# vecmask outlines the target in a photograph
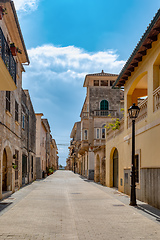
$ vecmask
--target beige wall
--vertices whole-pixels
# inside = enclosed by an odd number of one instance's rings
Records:
[[[118,189],[123,192],[124,190],[124,171],[131,168],[131,155],[132,151],[131,132],[131,125],[128,125],[128,109],[137,99],[137,97],[142,97],[147,95],[148,99],[147,102],[146,115],[141,115],[145,110],[142,105],[139,117],[136,121],[136,140],[135,151],[139,154],[140,162],[140,171],[146,168],[151,169],[160,168],[160,163],[159,159],[160,153],[159,143],[160,125],[160,109],[155,111],[154,106],[155,106],[153,92],[155,90],[155,86],[159,88],[159,78],[153,70],[158,68],[153,65],[159,66],[160,64],[159,57],[160,59],[160,35],[159,33],[157,42],[152,43],[152,48],[149,50],[147,50],[147,55],[143,57],[143,61],[138,64],[138,66],[129,78],[124,87],[124,131],[118,133],[119,130],[116,130],[115,134],[110,140],[110,135],[107,136],[109,140],[106,143],[106,185],[112,188],[113,184],[113,152],[116,147],[118,151],[119,160],[118,169]],[[137,184],[137,189],[141,189],[141,179],[139,184]]]

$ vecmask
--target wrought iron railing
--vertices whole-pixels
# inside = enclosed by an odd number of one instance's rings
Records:
[[[7,42],[3,33],[2,29],[0,27],[0,55],[10,74],[13,79],[16,85],[16,62],[13,57],[11,52],[10,47]]]

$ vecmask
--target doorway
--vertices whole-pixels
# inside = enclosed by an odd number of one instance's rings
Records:
[[[3,154],[3,158],[2,173],[2,191],[7,191],[7,156],[6,149],[4,149]]]
[[[117,149],[115,149],[113,155],[113,187],[114,187],[118,188],[118,153]]]

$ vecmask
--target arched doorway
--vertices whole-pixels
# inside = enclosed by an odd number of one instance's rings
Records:
[[[4,149],[3,153],[3,157],[2,172],[2,191],[7,191],[7,154],[6,149]]]
[[[113,155],[113,187],[114,187],[118,188],[118,153],[117,149],[115,149]]]

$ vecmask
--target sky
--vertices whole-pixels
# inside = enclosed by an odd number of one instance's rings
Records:
[[[84,79],[86,74],[94,73],[98,73],[102,71],[109,73],[114,73],[118,74],[136,46],[141,37],[158,10],[160,6],[159,0],[134,0],[130,1],[126,0],[31,0],[14,0],[21,28],[28,53],[30,61],[30,65],[25,67],[26,72],[23,75],[23,88],[29,90],[30,95],[35,112],[44,114],[44,118],[48,119],[51,129],[52,136],[56,141],[58,147],[59,157],[59,164],[66,165],[66,159],[68,156],[68,147],[70,143],[70,134],[75,122],[80,121],[80,114],[86,94],[86,90],[83,86]]]

